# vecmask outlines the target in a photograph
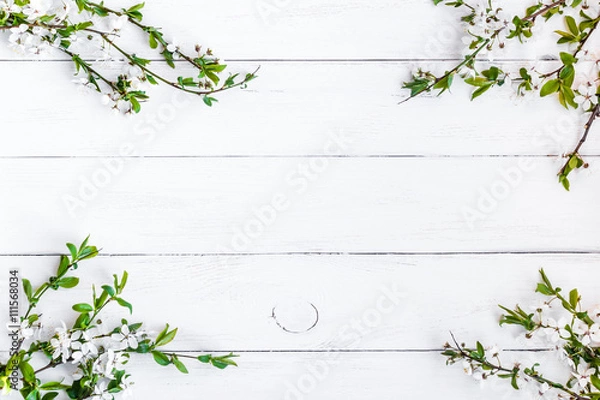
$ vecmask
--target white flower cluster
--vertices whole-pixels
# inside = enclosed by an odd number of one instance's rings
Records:
[[[55,329],[55,335],[49,340],[53,350],[52,358],[58,362],[73,364],[79,366],[72,376],[73,380],[78,380],[84,377],[87,365],[91,365],[91,370],[101,378],[94,389],[94,394],[90,399],[105,400],[112,400],[114,395],[108,391],[108,383],[115,378],[116,371],[123,371],[129,357],[127,350],[134,350],[138,348],[139,341],[144,339],[147,335],[145,331],[140,330],[132,332],[126,324],[122,325],[118,332],[110,335],[102,333],[101,326],[86,330],[69,330],[63,322],[61,327]],[[120,387],[123,395],[127,395],[132,385],[127,374],[121,380]],[[29,333],[27,326],[23,331]]]
[[[142,69],[139,66],[126,64],[118,78],[117,82],[132,91],[143,91],[147,80],[146,75]],[[108,106],[117,113],[128,115],[132,115],[132,106],[131,102],[123,99],[121,94],[117,90],[113,90],[109,92],[105,91],[101,98],[102,104]],[[90,88],[90,83],[84,77],[83,85]]]
[[[60,38],[57,38],[56,29],[48,29],[37,25],[38,21],[43,17],[54,16],[50,20],[45,23],[46,26],[58,26],[64,22],[71,12],[71,8],[68,3],[56,0],[31,0],[28,4],[23,7],[16,5],[13,0],[0,0],[0,11],[7,14],[18,13],[23,13],[26,17],[26,22],[10,29],[9,44],[12,49],[22,54],[41,54],[47,52],[52,48],[60,45]]]
[[[572,331],[578,341],[585,346],[596,347],[600,347],[600,306],[587,311],[587,315],[594,321],[591,325],[586,322],[576,318],[571,321],[571,316],[558,315],[548,316],[549,313],[553,313],[554,309],[551,303],[544,302],[530,307],[534,313],[534,321],[538,327],[533,333],[526,336],[529,338],[537,339],[542,345],[548,345],[559,348],[571,337],[571,333],[565,328],[568,327]]]
[[[515,26],[512,22],[512,16],[499,7],[493,8],[487,0],[482,0],[474,5],[474,16],[468,28],[469,35],[485,39],[491,39],[495,36],[498,41],[498,45],[500,48],[504,47],[504,42],[510,31],[515,29]]]
[[[7,14],[17,13],[26,15],[26,21],[9,29],[10,34],[8,38],[10,48],[22,55],[45,55],[56,49],[63,47],[68,48],[70,52],[76,54],[84,51],[99,60],[108,61],[113,60],[110,45],[99,35],[91,35],[84,31],[75,31],[64,37],[64,28],[82,22],[91,22],[93,29],[104,34],[117,35],[129,19],[126,15],[109,14],[105,16],[92,15],[87,11],[80,12],[74,5],[74,1],[52,0],[30,0],[29,4],[23,7],[16,5],[14,0],[0,0],[0,12]],[[127,65],[124,72],[117,81],[129,90],[141,90],[141,83],[147,79],[140,68]],[[114,89],[103,95],[102,102],[117,111],[123,113],[131,113],[132,105],[118,91]],[[73,81],[89,89],[97,90],[98,86],[90,81],[89,75],[83,70],[79,70],[79,77]]]
[[[477,381],[483,383],[490,375],[489,371],[484,370],[481,366],[477,364],[470,360],[464,360],[462,365],[465,373],[470,376]],[[497,358],[501,350],[495,345],[484,349],[487,355],[492,358]]]

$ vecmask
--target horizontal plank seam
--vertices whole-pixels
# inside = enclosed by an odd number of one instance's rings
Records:
[[[464,59],[458,58],[365,58],[356,58],[316,59],[292,58],[273,58],[255,59],[234,58],[225,60],[229,63],[406,63],[419,62],[423,63],[436,62],[444,63],[445,62],[459,62]],[[62,63],[64,62],[71,63],[71,59],[10,59],[2,58],[0,63],[32,63],[45,62]],[[554,62],[559,59],[518,58],[508,58],[504,59],[496,59],[493,61],[497,63],[510,62]],[[164,59],[150,58],[150,62],[163,63],[166,65]],[[85,59],[85,61],[91,62],[98,61],[93,59]],[[490,62],[486,59],[477,59],[481,62]],[[175,63],[183,63],[183,60],[176,60]],[[123,60],[117,59],[113,62],[123,62]]]
[[[305,353],[309,354],[314,353],[359,353],[406,353],[410,354],[429,353],[439,353],[445,350],[441,348],[401,349],[392,348],[390,349],[368,349],[370,348],[360,349],[329,348],[327,349],[278,349],[272,350],[266,349],[244,350],[232,350],[228,349],[222,350],[218,349],[200,350],[169,350],[178,353],[216,352],[235,353],[279,353],[290,354]],[[532,352],[536,353],[545,352],[550,352],[555,351],[555,349],[549,348],[510,348],[501,350],[504,352]]]
[[[600,250],[517,250],[515,251],[450,251],[428,252],[359,252],[325,251],[287,252],[259,252],[221,253],[182,252],[180,253],[104,253],[97,256],[106,258],[117,257],[254,257],[277,256],[355,256],[359,257],[364,256],[478,256],[501,255],[600,255]],[[0,253],[0,257],[58,257],[63,253]]]
[[[267,349],[245,350],[235,349],[211,349],[189,350],[177,350],[169,349],[165,351],[180,353],[215,353],[262,354],[267,353],[290,354],[308,354],[339,353],[359,354],[364,353],[405,353],[409,354],[430,353],[438,353],[444,350],[439,348],[437,349],[277,349],[273,350]],[[503,352],[527,352],[532,353],[551,352],[556,350],[547,348],[533,348],[527,349],[513,348],[511,349],[502,349]],[[0,354],[9,353],[6,351],[0,351]]]
[[[552,158],[563,157],[563,154],[549,154],[545,155],[537,154],[473,154],[469,155],[451,154],[380,154],[357,154],[335,155],[314,154],[296,155],[289,155],[267,154],[259,155],[241,154],[237,155],[146,155],[130,156],[108,155],[50,155],[46,156],[42,155],[16,155],[4,156],[0,155],[0,160],[38,159],[42,160],[59,159],[169,159],[258,159],[262,158],[269,159],[284,159],[317,158],[340,159],[348,158],[365,159],[373,158],[392,159],[438,159],[442,158],[457,159],[471,159],[475,158],[479,159],[494,158]],[[600,154],[589,154],[582,153],[582,157],[598,158]]]

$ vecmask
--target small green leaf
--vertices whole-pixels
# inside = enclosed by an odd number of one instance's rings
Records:
[[[72,288],[78,285],[79,281],[79,278],[75,277],[66,277],[60,279],[55,282],[59,287],[66,288]]]
[[[63,255],[62,255],[60,259],[60,263],[57,272],[57,276],[61,276],[65,273],[67,272],[69,265],[69,260],[67,256]]]
[[[62,384],[61,382],[53,381],[52,382],[48,382],[43,384],[39,386],[40,389],[47,390],[63,390],[70,387],[70,386]]]
[[[579,30],[577,26],[577,24],[574,18],[570,16],[566,16],[565,19],[566,24],[569,30],[572,34],[576,36],[579,34]]]
[[[24,381],[28,383],[35,383],[35,372],[33,368],[28,362],[24,361],[22,361],[19,365],[19,369],[21,370],[23,378]]]
[[[103,285],[102,288],[110,297],[114,297],[115,296],[115,292],[114,288],[108,285]]]
[[[33,290],[30,281],[24,278],[22,281],[24,292],[28,301],[31,301],[32,297],[32,294]]]
[[[554,295],[554,294],[546,285],[542,283],[538,283],[536,290],[536,292],[538,292],[542,294],[550,296],[550,295]]]
[[[540,91],[541,98],[542,97],[544,97],[558,91],[560,86],[559,81],[556,79],[552,79],[545,83],[542,87]]]
[[[570,291],[569,296],[569,302],[570,306],[574,309],[576,308],[579,302],[579,294],[577,289],[574,289]]]
[[[560,58],[563,64],[566,65],[570,65],[574,64],[577,60],[576,59],[572,54],[564,52],[561,52],[560,54]]]
[[[159,351],[152,351],[152,354],[154,359],[159,365],[166,366],[170,364],[171,362],[166,354],[163,353]]]
[[[175,356],[173,356],[173,363],[177,369],[181,372],[185,374],[188,374],[189,372],[185,365]]]
[[[164,346],[172,341],[175,337],[177,333],[178,329],[179,328],[175,328],[175,329],[169,332],[165,333],[162,337],[158,338],[157,337],[156,346]]]
[[[156,38],[153,33],[150,33],[149,36],[149,44],[150,48],[155,49],[159,46],[158,45]]]
[[[92,306],[86,303],[81,303],[73,305],[72,309],[77,312],[91,312],[94,310]]]
[[[77,248],[74,244],[70,243],[65,244],[68,248],[70,252],[71,256],[73,260],[77,259],[77,255],[78,253]]]
[[[132,312],[132,305],[128,302],[121,298],[117,297],[114,298],[120,306],[127,308],[130,312],[130,315]]]

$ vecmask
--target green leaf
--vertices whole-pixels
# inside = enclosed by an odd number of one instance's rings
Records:
[[[210,354],[198,356],[197,358],[200,362],[205,363],[209,363],[215,367],[219,369],[224,369],[230,366],[238,366],[232,359],[233,358],[238,357],[232,353],[229,354],[224,356],[214,357]]]
[[[484,357],[485,355],[485,350],[483,344],[479,342],[476,343],[477,349],[477,353],[481,356],[479,357]]]
[[[72,309],[77,312],[91,312],[95,309],[92,306],[86,303],[80,303],[72,306]]]
[[[600,390],[600,378],[599,378],[595,375],[591,375],[591,382],[595,388]]]
[[[28,301],[31,301],[32,297],[32,293],[33,291],[32,286],[29,280],[23,278],[22,281],[24,292]]]
[[[89,313],[84,312],[80,314],[75,323],[73,327],[75,329],[84,329],[88,327],[91,321],[90,318],[91,318]]]
[[[63,390],[70,387],[70,386],[62,384],[61,382],[53,381],[52,382],[48,382],[43,384],[39,386],[40,389],[47,390]]]
[[[128,272],[126,271],[124,271],[122,276],[120,284],[118,286],[119,292],[122,292],[124,289],[128,280]]]
[[[561,52],[560,54],[560,58],[563,64],[566,65],[570,65],[574,64],[577,60],[572,54],[564,52]]]
[[[576,36],[579,34],[579,30],[577,26],[577,24],[574,18],[570,16],[566,16],[565,19],[566,24],[569,30],[572,34]]]
[[[139,113],[141,110],[141,106],[138,100],[134,97],[130,97],[129,100],[131,104],[132,108],[132,109],[135,113]]]
[[[178,329],[179,328],[175,328],[175,329],[169,332],[167,332],[161,337],[156,339],[156,346],[164,346],[172,341],[175,337],[177,333]]]
[[[46,393],[42,398],[42,400],[52,400],[56,398],[59,394],[58,392],[48,392],[50,393]]]
[[[450,88],[452,84],[453,80],[453,73],[447,73],[447,74],[437,81],[433,86],[434,89],[440,89],[439,95],[441,94]]]
[[[32,388],[30,387],[25,387],[20,391],[25,400],[39,400],[41,399],[41,395],[38,389],[35,389],[31,390],[25,397],[26,390]]]
[[[145,5],[145,3],[140,3],[130,7],[127,11],[129,12],[138,11],[142,9]]]
[[[78,285],[79,281],[79,278],[75,277],[66,277],[60,279],[55,282],[59,287],[66,288],[72,288]]]
[[[114,298],[120,306],[127,308],[130,312],[130,315],[132,312],[132,305],[128,302],[121,298],[117,297]]]
[[[108,285],[103,285],[102,288],[110,297],[114,297],[115,296],[115,292],[114,288]]]
[[[559,176],[559,183],[561,183],[565,189],[565,190],[570,191],[570,183],[566,175],[562,174],[560,175]]]
[[[66,245],[68,248],[70,252],[71,256],[73,260],[77,259],[77,256],[78,252],[76,246],[71,243],[67,243]]]
[[[95,246],[86,246],[79,252],[78,257],[79,260],[84,260],[93,258],[97,256],[99,251],[98,250]]]
[[[23,378],[24,381],[28,383],[35,383],[35,372],[33,368],[28,362],[24,361],[22,361],[19,365],[19,369],[21,370]]]
[[[519,388],[517,380],[517,373],[513,371],[513,373],[511,377],[511,385],[514,389],[519,390]]]
[[[158,83],[155,78],[151,75],[150,74],[146,74],[146,78],[150,84],[155,85],[159,84]]]
[[[217,102],[218,100],[214,98],[208,96],[204,96],[203,99],[204,102],[207,106],[212,107],[213,103],[213,102]]]
[[[173,356],[173,363],[177,369],[181,372],[185,374],[188,374],[189,372],[185,365],[175,356]]]
[[[158,45],[156,38],[153,33],[150,33],[149,36],[149,44],[150,48],[155,49],[159,46]]]
[[[69,260],[67,256],[63,255],[62,255],[60,259],[60,263],[57,272],[57,276],[61,276],[65,273],[67,272],[69,265]]]
[[[471,100],[473,100],[481,95],[491,88],[493,85],[490,83],[487,84],[487,85],[479,87],[474,91],[473,92],[471,96]]]
[[[555,294],[552,292],[546,285],[542,283],[538,283],[537,285],[536,292],[538,292],[542,294],[550,296]]]
[[[423,78],[414,78],[414,80],[409,82],[404,82],[402,88],[411,90],[411,94],[410,97],[414,97],[423,92],[428,90],[428,88],[431,82],[427,79]]]
[[[159,365],[166,366],[170,364],[171,362],[166,354],[163,353],[159,351],[152,351],[152,354],[154,359]]]
[[[552,79],[545,83],[541,89],[540,92],[541,97],[544,97],[551,94],[556,92],[559,90],[560,84],[558,80],[556,79]]]
[[[577,289],[574,289],[570,291],[569,296],[569,302],[570,306],[575,310],[579,302],[579,294]]]

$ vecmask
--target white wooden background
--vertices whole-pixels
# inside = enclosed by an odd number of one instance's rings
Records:
[[[240,368],[221,371],[191,364],[188,377],[144,359],[134,360],[135,399],[173,398],[183,390],[194,393],[180,398],[207,398],[276,400],[441,398],[452,399],[528,398],[490,382],[482,388],[463,375],[460,367],[448,368],[438,352],[452,330],[465,341],[482,339],[511,350],[506,357],[552,361],[552,355],[527,351],[527,344],[515,339],[517,331],[499,328],[496,304],[533,303],[537,269],[543,266],[564,286],[577,285],[594,300],[598,260],[600,132],[594,131],[585,150],[592,167],[574,177],[572,193],[565,192],[555,181],[562,155],[579,139],[578,118],[571,119],[553,101],[536,99],[516,104],[502,91],[491,92],[472,104],[464,87],[443,98],[425,97],[397,106],[405,94],[399,85],[418,64],[442,71],[460,58],[460,33],[455,29],[456,15],[451,9],[433,6],[429,0],[222,0],[213,2],[152,0],[146,3],[147,22],[161,25],[182,43],[194,44],[191,38],[215,48],[234,70],[249,71],[261,65],[260,77],[247,90],[225,93],[213,109],[160,88],[140,115],[130,119],[112,115],[94,94],[83,95],[72,82],[72,66],[62,59],[24,60],[2,47],[0,54],[2,144],[0,150],[0,252],[2,268],[16,268],[39,284],[53,269],[66,241],[78,241],[90,233],[104,255],[82,267],[83,283],[68,296],[56,294],[44,312],[49,316],[87,298],[89,286],[127,268],[131,275],[127,298],[135,305],[135,317],[158,329],[166,320],[181,330],[171,349],[194,352],[238,352]],[[498,56],[507,68],[545,56],[551,47],[542,42]],[[259,223],[255,213],[274,203],[283,205],[267,222]],[[463,213],[480,207],[477,220],[469,224]],[[70,212],[66,200],[84,196],[81,204]],[[102,187],[90,190],[88,181],[102,180]],[[499,199],[485,199],[494,190]],[[239,232],[251,228],[252,238]],[[123,148],[134,149],[125,158]]]

